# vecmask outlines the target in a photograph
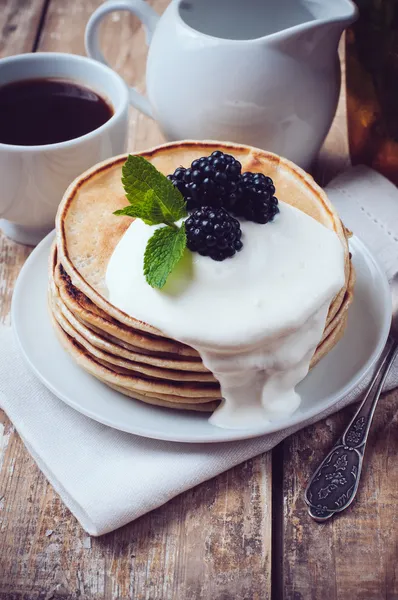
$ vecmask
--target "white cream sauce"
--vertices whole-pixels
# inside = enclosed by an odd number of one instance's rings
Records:
[[[110,302],[128,314],[158,328],[170,337],[190,345],[198,351],[205,365],[219,380],[224,401],[209,419],[214,425],[231,428],[255,427],[266,421],[285,418],[297,409],[301,401],[294,387],[306,376],[313,353],[322,336],[330,303],[344,284],[344,249],[337,235],[301,211],[280,201],[280,214],[270,223],[263,225],[247,222],[241,222],[243,250],[232,258],[219,262],[188,251],[162,290],[153,289],[147,283],[143,274],[143,259],[146,243],[156,229],[138,220],[134,221],[119,242],[109,262],[106,278]]]

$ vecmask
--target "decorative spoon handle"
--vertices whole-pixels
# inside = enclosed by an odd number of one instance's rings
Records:
[[[398,345],[394,342],[389,342],[382,353],[380,364],[370,384],[366,395],[359,408],[346,429],[327,456],[318,467],[311,479],[305,492],[305,499],[310,516],[318,522],[322,522],[347,508],[353,500],[358,489],[366,442],[376,406],[389,370],[397,353]]]

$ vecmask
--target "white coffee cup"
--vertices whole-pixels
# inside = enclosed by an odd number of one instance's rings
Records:
[[[57,53],[34,53],[14,56],[0,60],[0,85],[36,78],[57,78],[68,79],[92,89],[112,106],[113,116],[100,127],[80,137],[64,142],[45,145],[23,146],[0,143],[0,227],[8,237],[18,242],[33,245],[37,243],[53,228],[56,211],[64,192],[73,179],[96,163],[115,155],[125,152],[127,141],[129,96],[128,89],[121,77],[105,65],[91,59],[77,55]]]

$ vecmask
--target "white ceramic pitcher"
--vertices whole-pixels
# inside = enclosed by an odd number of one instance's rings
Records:
[[[270,150],[289,158],[304,168],[308,167],[318,152],[331,124],[336,108],[340,86],[340,71],[337,50],[339,39],[345,27],[356,19],[357,10],[352,0],[173,0],[160,18],[144,0],[110,0],[99,7],[89,20],[86,31],[86,50],[91,57],[105,63],[99,44],[99,25],[105,15],[117,10],[127,10],[140,18],[146,29],[149,48],[146,76],[147,97],[130,87],[130,100],[135,107],[158,121],[167,139],[213,139],[235,141]]]

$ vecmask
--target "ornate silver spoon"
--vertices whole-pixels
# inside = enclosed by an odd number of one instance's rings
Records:
[[[376,406],[383,388],[384,383],[398,350],[398,272],[390,282],[393,312],[390,336],[379,360],[379,365],[362,403],[347,427],[325,459],[320,464],[313,475],[306,489],[304,498],[307,505],[310,516],[318,522],[323,522],[335,514],[344,510],[352,503],[358,489],[366,443]]]

